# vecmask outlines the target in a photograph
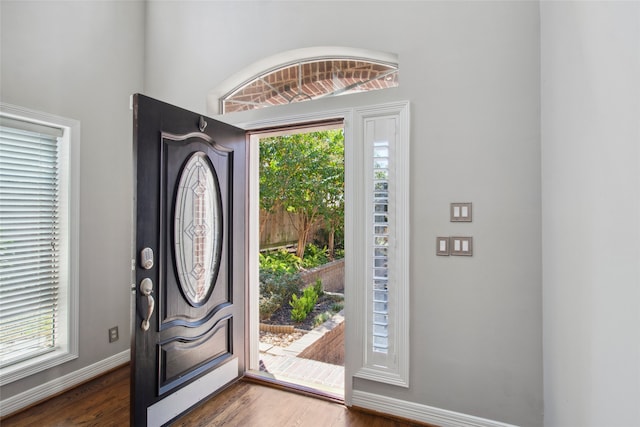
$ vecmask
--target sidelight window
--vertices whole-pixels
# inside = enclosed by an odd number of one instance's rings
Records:
[[[366,218],[362,225],[363,245],[363,269],[356,282],[366,285],[357,289],[357,297],[362,315],[357,323],[358,336],[363,338],[361,366],[354,375],[358,377],[408,388],[409,368],[409,173],[408,103],[399,103],[356,110],[356,125],[360,134],[356,139],[362,141],[360,156],[363,160],[363,170],[354,174],[362,177],[363,210],[355,213],[359,217]]]

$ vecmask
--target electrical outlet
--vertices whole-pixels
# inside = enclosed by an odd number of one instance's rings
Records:
[[[111,343],[117,341],[119,338],[118,326],[116,326],[109,329],[109,342]]]

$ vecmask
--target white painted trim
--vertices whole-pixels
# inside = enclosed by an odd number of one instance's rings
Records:
[[[248,242],[249,242],[247,259],[248,269],[248,284],[247,299],[249,310],[248,324],[249,344],[247,354],[247,365],[249,370],[259,370],[259,346],[254,344],[259,342],[259,285],[259,260],[258,256],[260,243],[259,228],[259,142],[261,138],[281,135],[291,133],[291,131],[276,130],[271,132],[249,134],[248,142],[248,169],[247,173],[248,189],[247,197],[249,206],[248,221]],[[260,126],[255,124],[245,125],[244,129],[267,128],[275,128],[282,126],[281,119],[268,121],[265,125]],[[313,126],[312,130],[323,130],[322,126]],[[336,125],[330,125],[325,129],[334,129]],[[311,121],[323,120],[314,116]],[[287,121],[285,126],[294,123]]]
[[[356,48],[337,46],[317,46],[286,51],[264,58],[253,63],[231,76],[207,94],[207,115],[212,116],[220,113],[220,99],[227,94],[258,75],[299,61],[318,60],[329,58],[344,58],[363,59],[388,64],[398,65],[398,55],[388,53]]]
[[[285,115],[276,114],[265,117],[259,114],[248,120],[241,115],[233,118],[228,116],[220,117],[229,123],[247,130],[283,127],[288,125],[340,118],[344,119],[345,149],[345,221],[348,224],[360,224],[364,200],[363,187],[363,162],[361,150],[362,142],[357,139],[362,137],[356,135],[358,124],[354,119],[355,112],[359,111],[361,115],[394,110],[400,110],[401,124],[398,130],[399,137],[408,139],[399,155],[408,158],[409,118],[409,102],[384,103],[373,107],[351,107],[328,110],[316,110],[312,107],[308,112]],[[355,242],[363,242],[365,238],[363,227],[352,226],[345,229],[345,300],[348,301],[345,308],[345,316],[348,320],[345,341],[352,344],[346,349],[345,370],[345,404],[351,405],[352,381],[354,373],[362,368],[362,346],[365,306],[364,302],[365,292],[357,284],[362,283],[365,266],[361,246]],[[399,356],[399,370],[375,380],[402,386],[408,384],[409,372],[409,331],[408,290],[402,296],[399,306],[407,308],[402,313],[399,320],[399,348],[405,349]],[[399,257],[407,265],[399,268],[407,273],[405,280],[408,284],[408,242],[409,210],[405,208],[399,220],[407,237],[404,241],[407,252]],[[257,173],[249,171],[249,206],[256,206],[258,194]],[[258,364],[257,340],[251,339],[247,358],[249,369],[255,369]],[[249,315],[249,336],[257,336],[258,310],[252,308]],[[250,277],[257,278],[257,251],[250,248],[248,250],[249,266],[256,271],[249,272]],[[258,217],[250,219],[249,239],[255,248],[257,243]],[[257,307],[258,295],[257,279],[249,283],[248,297]],[[407,166],[400,173],[408,204],[409,178],[408,159]],[[257,148],[253,139],[249,149],[254,159],[257,154]],[[367,373],[361,372],[361,377],[367,377]],[[251,330],[254,324],[256,331]],[[355,326],[359,321],[360,327]]]
[[[275,117],[259,120],[253,120],[249,122],[239,122],[230,121],[229,123],[248,131],[262,129],[282,127],[304,123],[308,123],[334,119],[344,119],[346,123],[346,117],[352,115],[352,108],[347,109],[341,109],[318,112],[312,112],[282,117]],[[217,119],[224,119],[226,116],[221,116]]]
[[[421,422],[433,424],[442,427],[516,427],[514,425],[492,420],[456,412],[407,401],[360,391],[354,389],[352,399],[352,405],[358,407],[367,409],[400,417]]]
[[[247,294],[249,311],[249,340],[248,351],[249,361],[248,366],[250,370],[259,370],[259,260],[259,217],[260,213],[259,202],[259,135],[250,135],[249,140],[248,153],[249,157],[248,166],[248,194],[247,194],[249,209],[248,218],[248,253],[247,257],[248,269],[248,290]]]
[[[370,328],[372,321],[372,303],[373,287],[371,259],[365,254],[355,272],[354,283],[362,283],[367,285],[354,288],[354,299],[348,303],[353,306],[353,318],[349,320],[355,329],[356,336],[361,343],[360,358],[354,376],[365,379],[409,388],[410,321],[409,304],[410,281],[409,270],[410,226],[409,206],[410,182],[409,172],[410,158],[409,143],[409,102],[404,101],[354,109],[355,138],[358,152],[354,155],[361,160],[370,158],[367,138],[374,138],[366,133],[365,128],[367,122],[393,118],[396,122],[395,137],[389,137],[392,147],[390,185],[393,198],[389,208],[390,224],[389,265],[391,282],[389,292],[389,322],[390,326],[389,339],[390,346],[388,355],[373,355]],[[361,169],[356,172],[359,179],[355,193],[362,195],[354,207],[354,218],[369,218],[369,208],[372,204],[368,183],[362,177],[369,176],[370,170],[359,161]],[[372,237],[371,222],[361,220],[353,223],[360,234],[355,242],[363,242],[363,246],[355,249],[360,253],[369,254],[372,246]]]
[[[195,381],[175,392],[165,397],[151,406],[147,408],[147,425],[154,427],[163,425],[176,417],[191,407],[238,377],[238,357],[233,359]]]
[[[77,385],[94,378],[110,370],[120,366],[130,361],[130,351],[126,350],[88,366],[18,394],[0,401],[0,417],[3,417],[35,403],[39,402],[58,393],[65,391]]]
[[[248,197],[250,206],[248,264],[250,269],[248,297],[251,305],[249,313],[249,333],[250,339],[248,353],[248,363],[249,369],[258,370],[259,359],[258,334],[259,317],[258,304],[259,295],[258,278],[259,229],[258,208],[259,204],[258,161],[259,152],[258,147],[258,140],[267,134],[251,135],[249,145],[249,163],[248,182],[249,192]],[[345,139],[345,184],[346,188],[345,209],[345,221],[353,218],[352,207],[357,195],[350,196],[354,187],[350,165],[354,162],[352,108],[346,108],[337,110],[313,112],[255,120],[239,124],[232,123],[246,130],[253,130],[282,127],[300,123],[306,123],[338,118],[344,120],[343,124]],[[355,282],[349,279],[353,274],[353,269],[350,265],[356,257],[355,251],[351,250],[353,236],[348,227],[345,231],[345,294],[347,299]],[[350,403],[351,382],[349,374],[349,362],[345,363],[345,398],[346,403]]]

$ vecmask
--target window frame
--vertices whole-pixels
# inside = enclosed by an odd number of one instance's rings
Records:
[[[245,129],[248,133],[248,192],[251,206],[257,206],[259,193],[257,171],[259,132],[337,119],[344,120],[345,146],[345,316],[347,323],[345,334],[345,405],[350,406],[353,401],[355,378],[366,379],[407,387],[409,383],[409,239],[409,129],[410,101],[391,101],[387,103],[379,103],[380,91],[358,95],[356,106],[339,97],[277,108],[237,112],[225,117],[226,122]],[[367,227],[362,223],[365,213],[363,170],[364,161],[362,117],[377,114],[397,114],[401,117],[398,128],[401,133],[402,148],[400,154],[404,168],[400,173],[404,182],[402,207],[403,245],[405,252],[401,269],[404,275],[404,299],[398,302],[403,326],[398,350],[400,373],[396,375],[388,372],[375,376],[376,371],[368,372],[364,367],[363,345],[366,329],[365,306],[365,280],[366,268],[364,258],[366,231]],[[257,256],[259,223],[257,209],[250,209],[248,225],[249,246],[247,278],[249,285],[247,298],[249,310],[249,346],[247,358],[248,370],[258,369],[259,356],[258,341],[258,263]],[[218,100],[216,95],[209,100]]]
[[[261,59],[249,65],[231,76],[216,87],[207,92],[206,109],[207,115],[213,117],[222,113],[220,99],[246,82],[264,73],[282,66],[302,61],[331,58],[338,59],[356,59],[393,65],[399,67],[398,54],[343,46],[315,46],[284,51]],[[246,113],[244,112],[228,113],[234,115]],[[260,110],[247,110],[251,112]]]
[[[359,170],[354,171],[355,184],[363,196],[355,205],[354,213],[357,218],[370,218],[365,221],[358,221],[361,225],[357,232],[361,237],[354,240],[365,244],[360,250],[367,254],[355,268],[355,281],[364,285],[355,287],[354,309],[357,313],[352,320],[357,334],[362,339],[359,366],[352,375],[356,377],[402,387],[409,387],[409,322],[410,316],[409,291],[410,287],[409,266],[410,231],[409,126],[409,102],[405,101],[363,108],[356,108],[354,116],[357,158],[362,159],[358,164]],[[375,138],[370,129],[377,120],[390,120],[395,121],[394,134],[389,136],[389,195],[388,208],[389,212],[388,299],[389,349],[387,354],[373,352],[373,299],[374,291],[373,268],[374,228],[373,215],[374,196],[373,175],[373,145]]]
[[[221,96],[219,100],[219,111],[223,114],[249,110],[259,109],[299,102],[315,100],[323,98],[398,87],[398,78],[399,68],[398,63],[353,56],[327,56],[301,59],[284,63],[252,76]],[[355,64],[356,69],[360,70],[362,66],[369,67],[385,67],[386,71],[380,70],[380,74],[372,78],[368,74],[364,75],[359,74],[370,72],[371,70],[358,71],[350,70],[344,70],[346,76],[338,79],[346,80],[338,85],[331,79],[331,88],[327,88],[327,80],[321,78],[329,73],[339,72],[340,68],[333,68],[336,64]],[[255,99],[260,86],[273,95],[260,102]],[[248,107],[239,110],[229,109],[233,104],[239,105],[243,104]],[[374,84],[368,90],[365,86],[382,78],[385,82]],[[236,96],[249,97],[254,100],[239,100]],[[384,87],[387,80],[393,81],[390,86]],[[290,89],[286,89],[290,81],[294,82]],[[282,76],[288,76],[292,74],[297,77],[287,77],[284,81]],[[247,89],[249,93],[242,93]]]
[[[10,383],[77,358],[79,354],[79,275],[78,271],[79,231],[79,162],[80,121],[79,121],[0,102],[0,116],[15,120],[62,129],[63,135],[59,141],[59,149],[60,195],[59,199],[60,219],[60,265],[59,316],[58,326],[61,330],[56,338],[56,348],[52,351],[0,368],[0,386]]]

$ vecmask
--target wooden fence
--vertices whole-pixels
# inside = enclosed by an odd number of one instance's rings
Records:
[[[261,214],[260,247],[262,249],[284,247],[297,244],[298,238],[297,231],[293,222],[298,214],[291,214],[282,209],[276,212],[271,213],[263,227],[262,220],[266,214],[262,209]],[[318,223],[312,227],[309,236],[309,242],[313,242],[319,233],[322,232],[322,224]]]

